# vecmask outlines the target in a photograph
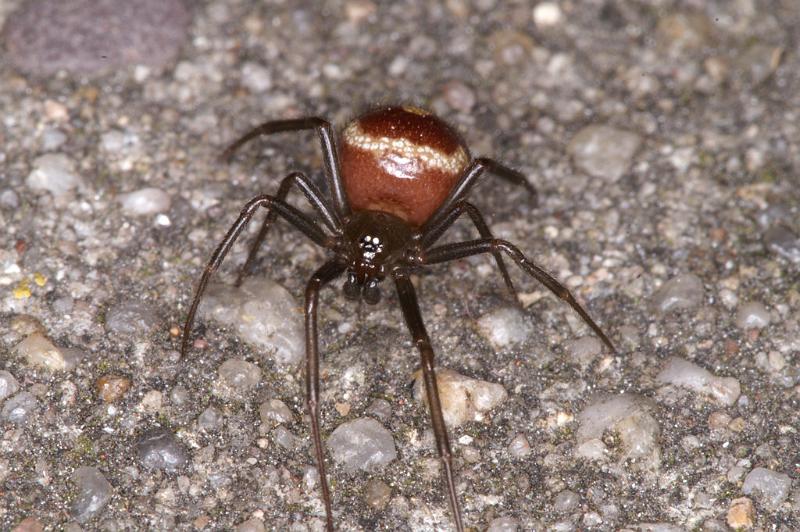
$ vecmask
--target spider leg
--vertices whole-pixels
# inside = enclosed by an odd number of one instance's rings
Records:
[[[400,304],[407,324],[416,346],[420,353],[423,376],[438,452],[443,463],[448,492],[448,501],[457,532],[464,531],[455,484],[451,450],[446,426],[444,421],[434,367],[434,353],[420,313],[415,290],[406,273],[398,269],[394,274]]]
[[[345,266],[335,259],[328,262],[316,271],[307,284],[305,294],[305,327],[306,349],[306,400],[311,422],[311,429],[317,466],[326,514],[326,525],[329,532],[333,532],[333,522],[331,498],[327,478],[324,459],[324,453],[320,433],[320,411],[319,398],[320,394],[319,359],[317,321],[317,311],[319,290],[326,284],[338,276],[345,270]]]
[[[543,269],[531,261],[514,245],[504,240],[496,239],[481,239],[439,246],[422,253],[420,262],[424,264],[434,264],[449,261],[482,253],[493,253],[499,251],[503,251],[524,271],[541,283],[555,295],[569,304],[612,352],[616,352],[615,348],[604,332],[592,319],[567,288]]]
[[[530,184],[524,175],[492,159],[486,158],[476,158],[467,168],[459,181],[442,204],[423,227],[422,233],[427,232],[428,228],[437,226],[440,222],[454,206],[458,202],[466,197],[479,179],[486,171],[516,185],[524,186],[532,197],[534,205],[538,202],[538,194],[534,186]]]
[[[456,203],[448,213],[441,219],[437,225],[425,228],[425,232],[422,234],[420,242],[422,248],[426,249],[433,245],[442,235],[458,218],[462,214],[466,211],[481,236],[481,237],[490,239],[494,237],[479,210],[472,204],[463,200]],[[500,251],[493,251],[492,253],[505,283],[513,298],[518,302],[517,294],[501,255]]]
[[[293,172],[283,179],[275,196],[279,201],[285,201],[292,186],[295,185],[305,196],[320,216],[323,223],[331,232],[336,233],[340,232],[339,227],[330,207],[318,188],[308,177],[299,172]],[[269,207],[268,211],[257,236],[252,245],[246,260],[239,273],[235,282],[235,286],[240,286],[245,276],[252,273],[252,265],[257,255],[258,250],[262,244],[271,226],[277,218],[277,212]]]
[[[332,243],[328,236],[318,227],[316,223],[305,214],[294,207],[272,196],[266,195],[261,195],[249,201],[214,252],[203,273],[195,293],[184,327],[181,348],[181,355],[185,356],[188,346],[188,341],[199,303],[212,274],[217,270],[230,249],[259,207],[271,208],[313,241],[323,247],[330,248]]]
[[[268,121],[256,127],[238,139],[226,148],[220,157],[224,161],[229,161],[237,149],[254,138],[264,135],[268,135],[282,132],[299,131],[315,129],[320,139],[325,168],[325,176],[333,201],[334,210],[333,214],[340,227],[344,217],[351,212],[340,173],[340,167],[333,129],[329,122],[319,117],[303,117],[305,118]]]

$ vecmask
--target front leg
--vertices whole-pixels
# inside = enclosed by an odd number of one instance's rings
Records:
[[[328,532],[333,532],[333,522],[331,498],[328,484],[324,459],[324,453],[320,433],[320,390],[317,318],[317,311],[319,291],[323,286],[337,277],[345,270],[344,266],[336,260],[331,260],[318,269],[307,284],[305,295],[305,328],[306,350],[306,399],[311,425],[312,438],[314,445],[315,455],[326,516],[326,525]]]
[[[443,462],[445,479],[447,484],[449,504],[457,532],[464,532],[458,499],[456,493],[451,449],[442,410],[434,367],[434,353],[427,332],[423,323],[414,288],[406,273],[398,270],[394,276],[400,303],[407,324],[416,346],[420,353],[423,376],[438,452]]]

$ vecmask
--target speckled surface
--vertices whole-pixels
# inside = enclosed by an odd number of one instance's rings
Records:
[[[797,413],[800,400],[800,102],[799,13],[793,0],[684,2],[619,0],[541,3],[452,0],[445,2],[254,2],[192,2],[189,33],[164,71],[127,63],[107,73],[70,72],[30,77],[11,66],[6,29],[0,75],[0,371],[0,436],[0,529],[35,530],[323,530],[324,520],[303,404],[303,374],[240,340],[235,331],[203,318],[188,358],[178,356],[180,328],[202,267],[247,199],[272,190],[292,168],[320,175],[322,160],[313,134],[282,135],[247,145],[229,166],[216,160],[225,144],[261,120],[316,114],[340,124],[372,103],[407,102],[433,109],[461,132],[475,155],[491,155],[524,172],[539,190],[540,204],[533,208],[522,191],[488,179],[474,196],[496,234],[513,242],[572,289],[619,347],[609,354],[568,307],[514,270],[524,309],[514,331],[486,331],[512,304],[491,261],[481,257],[432,268],[417,279],[421,304],[441,367],[504,386],[509,398],[490,412],[452,432],[465,523],[480,530],[727,530],[731,525],[785,531],[800,529],[800,440]],[[427,413],[413,398],[410,383],[419,363],[389,287],[377,308],[355,307],[336,289],[322,293],[323,435],[351,420],[372,417],[393,434],[398,458],[372,471],[351,472],[330,460],[336,520],[341,530],[444,530],[450,522]],[[255,275],[275,280],[299,300],[305,281],[326,255],[284,224],[271,236]],[[242,241],[223,267],[221,281],[231,283],[248,250]],[[170,441],[158,450],[170,466],[155,469],[147,447],[155,433]],[[0,2],[0,20],[6,20],[24,1]],[[451,233],[454,240],[472,235],[466,223]],[[596,411],[624,392],[613,413]],[[38,19],[36,25],[58,30],[58,21]]]

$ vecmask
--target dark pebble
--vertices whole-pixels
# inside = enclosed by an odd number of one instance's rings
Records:
[[[184,465],[187,460],[187,456],[186,451],[171,432],[162,429],[158,429],[144,434],[136,445],[137,454],[141,462],[146,468],[153,469],[160,469],[171,472],[176,470]]]

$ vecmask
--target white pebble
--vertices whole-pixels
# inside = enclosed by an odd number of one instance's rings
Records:
[[[252,92],[257,93],[265,92],[272,87],[272,80],[269,70],[257,63],[251,62],[246,62],[242,68],[242,84]]]
[[[567,150],[581,170],[592,176],[610,181],[616,181],[626,173],[641,142],[639,135],[604,125],[591,125],[584,128],[575,135],[568,145]]]
[[[531,451],[531,447],[527,437],[523,434],[517,434],[511,441],[508,447],[508,451],[511,456],[517,458],[523,458],[529,455]]]
[[[721,403],[729,406],[735,403],[740,394],[740,385],[738,380],[732,377],[718,377],[701,367],[689,361],[676,357],[671,357],[656,378],[661,383],[687,388],[695,392],[712,397]]]
[[[500,349],[524,342],[528,337],[531,331],[531,326],[520,311],[516,308],[504,307],[492,311],[484,315],[478,319],[478,327],[481,333],[496,349]]]
[[[273,426],[284,423],[290,423],[294,418],[292,412],[284,402],[277,399],[271,399],[261,404],[259,408],[259,413],[262,423],[269,426]]]
[[[218,370],[220,388],[216,391],[222,392],[222,395],[228,395],[224,392],[231,392],[235,394],[242,394],[247,392],[256,386],[259,382],[261,378],[261,371],[259,367],[254,364],[238,358],[232,358],[224,361],[220,366]]]
[[[533,19],[536,26],[540,28],[551,27],[560,24],[563,18],[563,14],[558,4],[554,2],[549,2],[545,1],[536,5],[533,10]]]
[[[33,394],[27,391],[23,391],[6,400],[0,413],[0,418],[19,425],[29,421],[29,417],[38,407],[38,402]]]
[[[16,393],[19,387],[16,379],[11,373],[6,370],[0,370],[0,401]]]
[[[151,215],[161,213],[167,211],[171,205],[171,199],[169,195],[161,189],[151,187],[147,187],[142,189],[128,193],[120,194],[117,199],[122,205],[123,212],[130,215]]]
[[[357,470],[370,471],[384,467],[396,458],[396,450],[392,434],[382,425],[377,421],[371,418],[359,418],[339,425],[328,438],[327,443],[336,461],[342,464],[347,471],[352,473]]]
[[[652,303],[656,310],[665,313],[675,310],[680,310],[694,308],[702,303],[704,295],[704,290],[702,282],[696,275],[690,274],[681,274],[664,283],[652,296]]]
[[[14,349],[17,355],[26,359],[28,364],[35,367],[40,367],[52,371],[62,371],[67,369],[67,362],[61,350],[58,348],[43,335],[37,332],[30,335],[17,345]]]
[[[74,164],[65,154],[57,153],[51,153],[39,157],[33,161],[33,168],[26,181],[30,188],[37,191],[46,191],[56,196],[61,196],[75,189],[83,186],[83,180],[75,171]]]
[[[660,463],[660,448],[658,443],[660,428],[658,422],[650,413],[651,408],[648,400],[638,395],[626,393],[607,398],[599,398],[590,403],[578,416],[579,426],[577,436],[576,456],[601,461],[608,456],[609,452],[602,440],[605,431],[613,431],[618,435],[622,449],[620,462],[631,460],[631,464],[641,469],[657,468]]]
[[[759,302],[750,302],[741,306],[737,312],[735,320],[737,326],[742,329],[760,329],[766,327],[770,322],[770,316],[769,311],[766,306]]]
[[[484,414],[505,401],[508,394],[502,385],[485,381],[470,378],[449,369],[437,369],[437,382],[444,418],[447,426],[452,429],[468,421],[478,421],[482,419]],[[415,373],[414,396],[416,400],[428,404],[421,370]]]
[[[201,317],[212,318],[226,325],[234,327],[241,339],[262,350],[266,350],[274,355],[275,361],[281,364],[292,365],[301,361],[304,356],[304,338],[302,314],[297,311],[298,305],[293,296],[284,288],[276,283],[262,278],[249,277],[239,289],[218,283],[211,284],[200,308]]]
[[[518,520],[512,517],[499,517],[492,520],[487,528],[487,532],[515,532],[519,530],[520,524]]]

